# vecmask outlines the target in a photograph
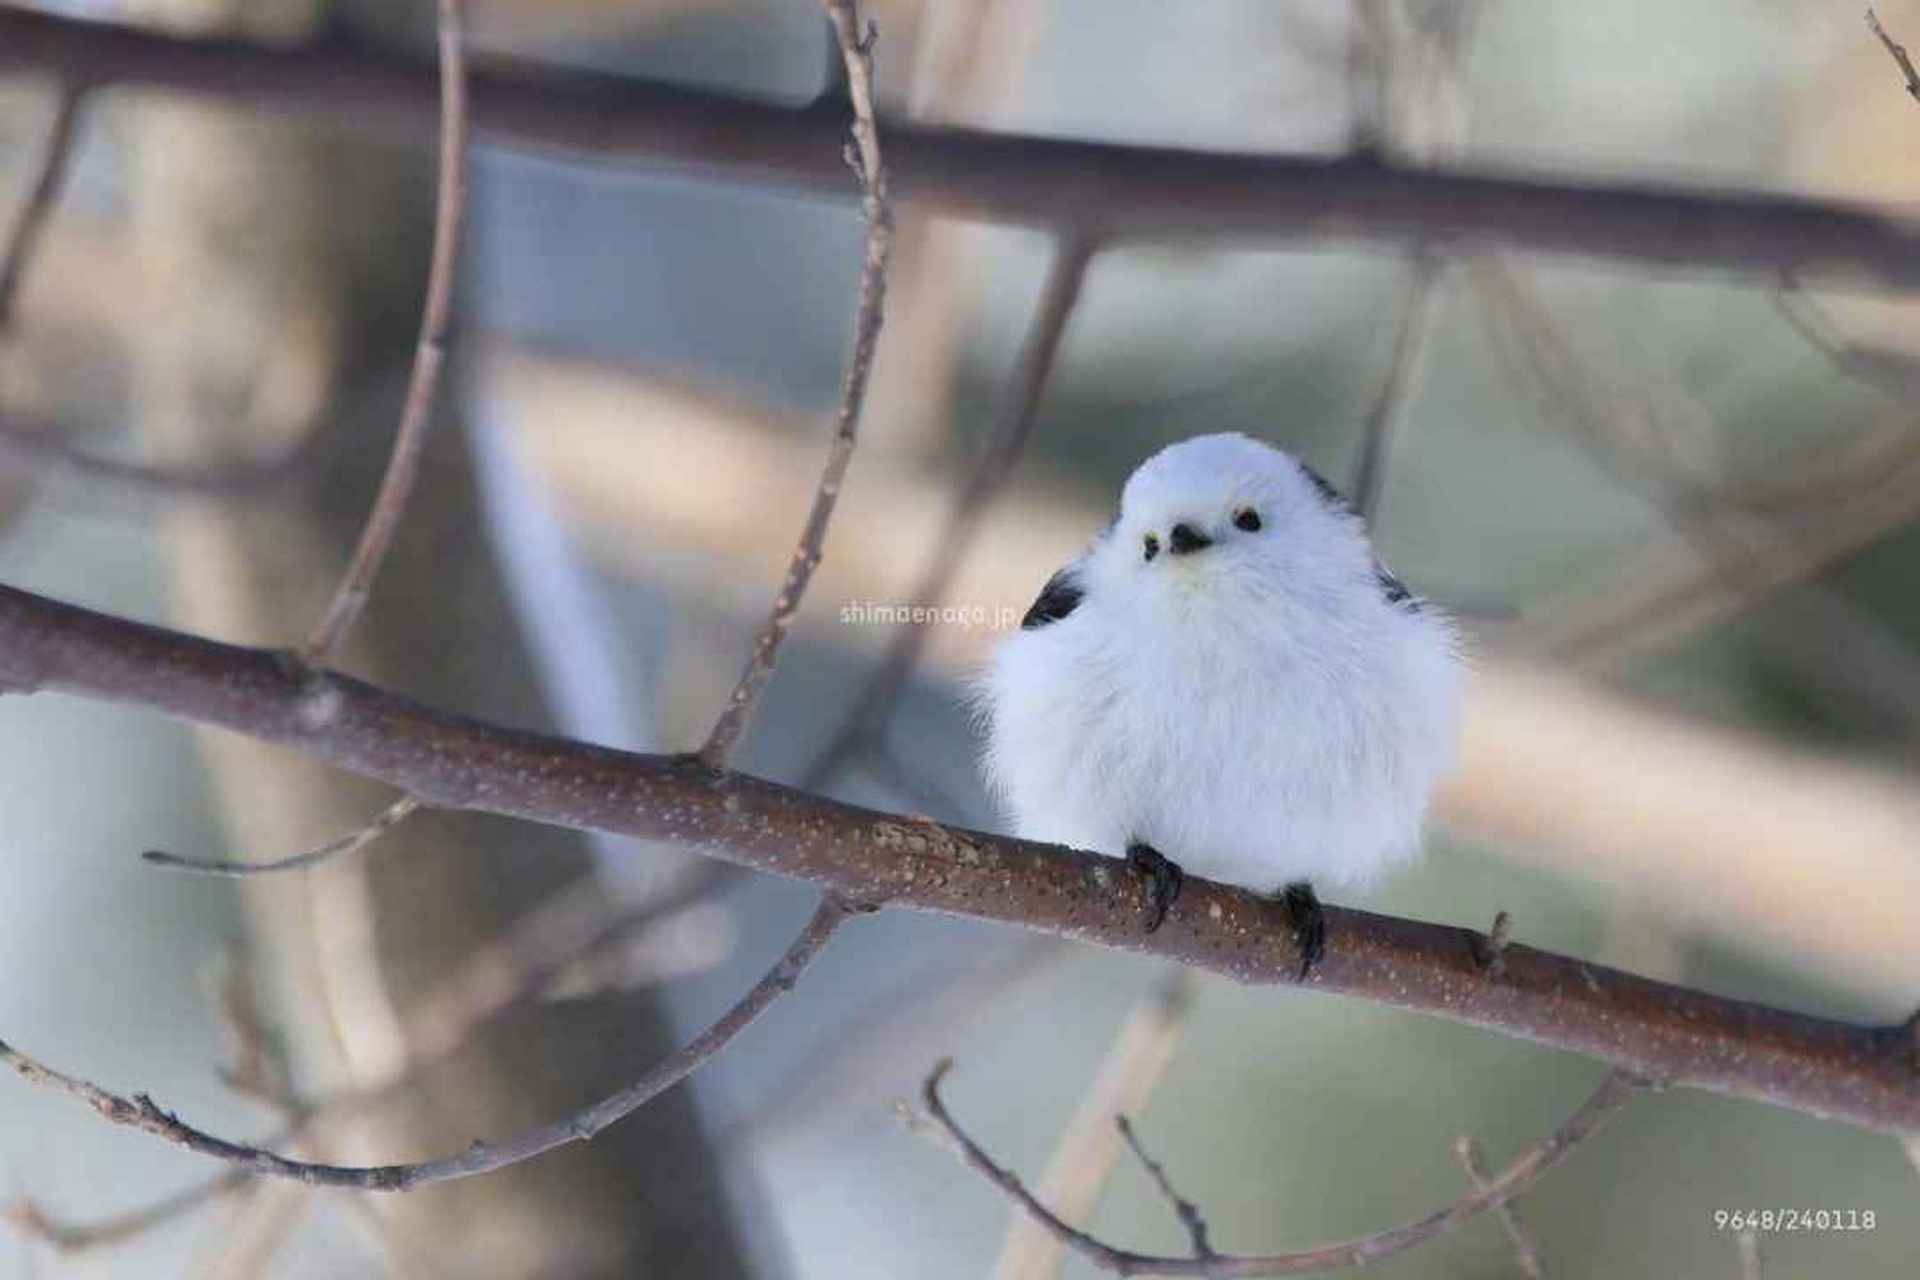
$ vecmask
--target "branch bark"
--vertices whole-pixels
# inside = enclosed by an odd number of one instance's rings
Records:
[[[864,810],[744,775],[714,771],[689,756],[640,755],[489,724],[428,707],[345,676],[305,669],[274,652],[242,648],[123,620],[0,586],[0,689],[54,691],[133,704],[295,748],[309,756],[399,788],[438,808],[462,808],[678,843],[705,855],[820,885],[867,905],[892,905],[1001,921],[1130,951],[1156,954],[1251,983],[1289,983],[1300,960],[1278,905],[1251,893],[1191,877],[1158,932],[1144,934],[1148,888],[1114,859]],[[1429,1013],[1601,1058],[1654,1080],[1761,1100],[1881,1131],[1920,1132],[1920,1070],[1905,1029],[1847,1024],[1697,992],[1512,943],[1497,975],[1479,961],[1485,942],[1476,931],[1328,907],[1326,952],[1310,985]]]
[[[1829,201],[1636,183],[1579,183],[1418,168],[1369,159],[1200,152],[982,132],[883,120],[894,198],[971,219],[1080,230],[1106,237],[1211,237],[1268,242],[1315,235],[1358,240],[1452,239],[1699,271],[1729,271],[1920,288],[1920,230],[1886,212]],[[500,64],[472,78],[474,128],[486,140],[608,161],[676,167],[823,196],[845,199],[840,108],[788,107],[642,80]],[[314,114],[389,131],[398,123],[424,129],[438,107],[433,69],[390,55],[333,44],[275,51],[240,42],[185,39],[9,8],[0,10],[0,70],[78,76],[100,86],[175,90],[260,110]]]

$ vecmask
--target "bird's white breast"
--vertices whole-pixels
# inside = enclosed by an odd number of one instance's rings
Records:
[[[1119,610],[1095,592],[1067,619],[1010,637],[997,652],[987,683],[991,722],[987,768],[1021,835],[1120,856],[1132,841],[1150,844],[1192,873],[1269,892],[1298,879],[1333,887],[1360,885],[1417,850],[1425,802],[1452,749],[1457,676],[1450,635],[1442,619],[1363,596],[1333,605],[1302,599],[1252,606],[1231,592],[1194,589],[1164,608]]]

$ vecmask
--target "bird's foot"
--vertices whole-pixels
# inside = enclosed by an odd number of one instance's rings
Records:
[[[1127,855],[1128,865],[1147,879],[1149,894],[1149,910],[1146,931],[1151,934],[1160,927],[1170,907],[1179,895],[1184,881],[1184,874],[1180,867],[1151,846],[1139,841],[1128,846]]]
[[[1304,984],[1325,951],[1325,918],[1319,901],[1309,882],[1300,881],[1286,885],[1282,899],[1294,940],[1300,951],[1301,961],[1296,980]]]

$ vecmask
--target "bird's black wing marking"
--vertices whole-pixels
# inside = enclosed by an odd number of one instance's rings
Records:
[[[1375,579],[1388,605],[1403,607],[1411,612],[1420,612],[1422,603],[1397,576],[1376,558],[1373,564]],[[1358,517],[1358,513],[1340,491],[1320,473],[1306,463],[1299,463],[1301,469],[1327,506],[1342,513]]]
[[[1351,504],[1339,490],[1322,474],[1304,462],[1297,463],[1301,470],[1328,506],[1348,514],[1356,514]]]
[[[1410,612],[1419,612],[1422,608],[1422,602],[1414,596],[1401,580],[1376,559],[1374,563],[1375,578],[1388,604],[1405,608]]]
[[[1059,570],[1047,581],[1040,594],[1023,618],[1021,625],[1023,630],[1037,629],[1065,618],[1070,615],[1082,600],[1084,594],[1070,567]]]

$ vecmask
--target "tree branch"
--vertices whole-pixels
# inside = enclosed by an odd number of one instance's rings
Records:
[[[344,1166],[297,1161],[258,1147],[232,1142],[187,1124],[142,1093],[127,1097],[52,1069],[0,1040],[0,1060],[27,1080],[71,1095],[114,1123],[140,1129],[192,1151],[219,1159],[246,1173],[286,1178],[309,1185],[345,1187],[374,1191],[404,1191],[496,1171],[576,1141],[586,1141],[679,1082],[720,1051],[795,983],[850,911],[838,896],[829,893],[781,959],[732,1007],[700,1035],[624,1089],[564,1119],[498,1143],[477,1142],[458,1155],[414,1163],[377,1166]]]
[[[742,673],[700,752],[710,767],[724,768],[749,724],[773,672],[778,653],[823,553],[824,541],[852,455],[883,320],[887,275],[894,239],[894,226],[873,103],[873,31],[862,34],[855,0],[823,0],[845,63],[854,117],[847,159],[860,181],[867,229],[852,347],[828,458],[817,486],[813,505],[788,565],[787,574]]]
[[[1647,1083],[1619,1071],[1609,1072],[1595,1093],[1556,1131],[1521,1154],[1487,1186],[1423,1218],[1354,1240],[1304,1251],[1265,1256],[1222,1256],[1211,1252],[1190,1258],[1154,1256],[1118,1249],[1061,1221],[1028,1191],[1017,1176],[996,1164],[954,1121],[939,1096],[938,1087],[952,1062],[937,1064],[922,1089],[923,1117],[902,1106],[909,1124],[936,1137],[1017,1206],[1094,1265],[1119,1275],[1200,1276],[1212,1279],[1289,1275],[1368,1265],[1434,1239],[1483,1212],[1507,1203],[1561,1161],[1624,1106]]]
[[[362,610],[410,500],[429,426],[444,359],[465,206],[467,146],[469,132],[468,79],[462,6],[466,0],[438,0],[440,115],[439,174],[433,243],[420,331],[402,416],[376,500],[346,571],[323,616],[305,642],[303,660],[317,666],[326,664]]]
[[[1916,101],[1920,101],[1920,77],[1905,47],[1892,39],[1881,24],[1874,10],[1870,6],[1866,12],[1866,20],[1869,27],[1894,61],[1903,78],[1905,89]]]
[[[956,502],[929,562],[907,598],[917,605],[933,606],[944,596],[978,534],[995,495],[1006,482],[1025,449],[1068,322],[1076,306],[1097,245],[1083,236],[1067,235],[1058,242],[990,441]],[[887,715],[925,648],[928,628],[912,626],[899,629],[885,654],[854,700],[854,709],[799,775],[803,790],[823,786],[849,758],[878,737]]]
[[[161,850],[146,850],[141,856],[148,863],[170,870],[230,878],[247,878],[307,869],[334,859],[351,855],[379,838],[414,814],[422,805],[411,795],[401,797],[361,828],[305,851],[267,862],[241,862],[223,859],[206,859],[177,855]]]
[[[1511,1200],[1496,1206],[1495,1213],[1512,1248],[1516,1267],[1527,1280],[1544,1280],[1544,1268],[1537,1248],[1520,1220]],[[1472,1137],[1463,1135],[1456,1140],[1454,1151],[1475,1190],[1485,1190],[1491,1181],[1479,1145]]]
[[[63,79],[59,86],[55,112],[42,156],[27,196],[13,224],[0,256],[0,333],[12,325],[18,291],[37,244],[62,189],[74,151],[77,129],[89,86],[84,80]]]
[[[699,853],[840,891],[853,900],[1001,921],[1134,952],[1149,952],[1251,983],[1289,983],[1301,959],[1277,902],[1191,876],[1158,932],[1142,934],[1148,887],[1113,859],[885,814],[828,800],[745,775],[717,772],[691,757],[635,754],[485,723],[425,706],[348,677],[302,668],[276,653],[232,646],[115,618],[0,585],[0,688],[55,691],[129,703],[272,742],[411,793],[428,806],[480,811],[677,843]],[[1329,907],[1326,950],[1310,985],[1461,1021],[1601,1058],[1653,1079],[1766,1101],[1885,1132],[1920,1132],[1920,1069],[1902,1028],[1858,1026],[1698,992],[1514,944],[1505,947],[1502,973],[1489,974],[1476,957],[1485,944],[1470,930]]]
[[[1126,237],[1211,237],[1267,241],[1313,236],[1366,240],[1456,239],[1683,269],[1846,279],[1892,287],[1920,287],[1920,232],[1904,220],[1869,208],[1799,198],[1629,183],[1574,183],[1416,168],[1369,159],[1200,152],[993,133],[883,121],[894,197],[960,217]],[[611,161],[664,165],[826,196],[843,192],[840,109],[791,108],[655,82],[505,64],[473,80],[474,127],[487,140]],[[0,69],[83,76],[99,85],[179,90],[253,109],[316,114],[387,130],[430,119],[437,96],[432,72],[409,59],[335,44],[275,51],[235,41],[185,39],[5,7],[0,10]]]

